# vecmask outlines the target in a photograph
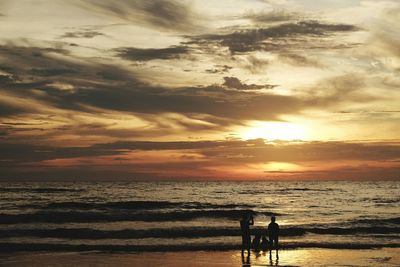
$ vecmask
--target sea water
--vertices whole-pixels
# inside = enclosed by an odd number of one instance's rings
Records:
[[[43,182],[15,183],[0,183],[0,251],[37,250],[84,251],[88,250],[107,251],[169,251],[192,250],[220,250],[239,249],[241,241],[239,221],[244,210],[253,210],[255,223],[252,227],[252,233],[265,234],[271,215],[275,215],[280,226],[280,241],[282,248],[320,247],[325,248],[365,248],[400,247],[400,181],[364,182],[336,181],[311,182],[274,182],[115,182],[47,183]]]

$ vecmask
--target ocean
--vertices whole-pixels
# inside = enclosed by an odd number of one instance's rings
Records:
[[[280,242],[283,249],[302,248],[313,248],[360,249],[367,248],[400,247],[400,181],[366,182],[334,181],[311,182],[274,182],[86,182],[66,183],[52,182],[0,183],[0,252],[25,251],[109,251],[113,252],[211,250],[224,250],[239,249],[241,242],[239,219],[244,210],[253,210],[255,223],[252,227],[252,233],[264,233],[271,215],[275,215],[280,226]]]

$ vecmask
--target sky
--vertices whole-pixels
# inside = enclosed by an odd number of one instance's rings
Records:
[[[215,1],[193,0],[68,0],[0,0],[0,181],[33,180],[305,180],[333,179],[340,180],[400,180],[400,1],[322,0],[223,0]]]

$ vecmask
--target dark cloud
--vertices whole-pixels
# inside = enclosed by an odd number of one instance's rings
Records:
[[[23,106],[11,103],[5,102],[4,101],[0,99],[0,116],[9,116],[18,114],[27,113],[31,112],[32,110],[27,107],[23,107]]]
[[[64,55],[69,55],[69,51],[65,49],[61,48],[43,47],[28,47],[9,45],[2,45],[0,48],[0,55],[2,55],[2,63],[1,70],[6,73],[5,75],[13,76],[13,80],[16,77],[22,77],[27,76],[27,73],[44,70],[56,69],[57,70],[64,69],[73,69],[69,66],[74,66],[74,64],[70,64],[66,61],[56,60],[52,58],[55,54]],[[62,66],[59,65],[62,63]]]
[[[181,31],[191,31],[199,27],[195,24],[196,17],[188,6],[180,2],[172,0],[155,0],[151,1],[143,0],[116,0],[112,1],[108,0],[105,1],[89,0],[77,1],[80,5],[85,7],[90,11],[98,12],[117,18],[153,27],[157,29],[163,29]]]
[[[208,141],[190,142],[161,142],[141,141],[125,142],[119,141],[119,142],[104,144],[98,144],[87,147],[55,147],[44,145],[18,144],[10,144],[4,143],[0,145],[2,152],[0,156],[0,162],[12,162],[16,164],[23,163],[29,163],[38,162],[46,160],[71,158],[96,156],[123,155],[130,151],[140,150],[144,151],[159,150],[178,150],[195,149],[215,147],[219,142]],[[24,150],[24,154],[20,152]]]
[[[227,91],[219,87],[197,88],[171,89],[147,86],[145,84],[133,83],[123,87],[119,86],[118,89],[108,86],[98,86],[95,88],[79,88],[72,92],[64,92],[49,87],[42,89],[47,95],[41,99],[50,101],[62,108],[79,109],[81,104],[112,110],[153,114],[169,112],[188,114],[206,114],[220,117],[236,119],[276,119],[279,115],[287,113],[297,113],[302,107],[302,101],[294,97],[269,94],[245,93]]]
[[[54,82],[64,82],[73,85],[79,84],[83,86],[89,83],[99,81],[99,77],[104,77],[111,79],[113,75],[120,80],[129,79],[127,72],[117,67],[108,67],[98,63],[93,62],[93,60],[78,61],[77,59],[69,55],[69,51],[63,48],[56,48],[46,47],[42,48],[36,47],[27,47],[8,45],[0,46],[0,54],[2,57],[2,69],[6,76],[1,79],[14,79],[16,83],[12,86],[19,88],[24,87],[43,87]],[[65,56],[62,59],[59,55]]]
[[[76,71],[72,69],[60,68],[34,68],[29,72],[33,75],[38,76],[45,76],[43,77],[50,76],[54,76],[65,75],[70,74],[75,72]]]
[[[274,11],[266,12],[249,12],[242,17],[248,19],[249,19],[256,23],[264,23],[281,22],[285,22],[302,19],[302,18],[301,14],[292,12],[290,12],[283,10],[272,10]]]
[[[11,97],[35,101],[47,106],[66,110],[92,113],[94,108],[99,108],[110,111],[127,112],[141,117],[145,116],[154,122],[154,116],[170,113],[179,113],[186,117],[206,122],[204,124],[185,121],[174,120],[174,124],[188,129],[199,130],[219,129],[230,124],[240,124],[247,120],[276,120],[285,114],[298,114],[302,111],[309,108],[328,107],[350,102],[371,101],[376,100],[372,96],[366,95],[360,90],[363,86],[363,78],[358,75],[350,75],[337,77],[320,83],[311,88],[306,88],[301,96],[291,95],[280,95],[264,92],[244,90],[254,88],[272,88],[272,85],[245,84],[233,77],[226,77],[224,86],[215,85],[178,88],[171,88],[152,85],[141,81],[136,78],[134,73],[129,72],[114,65],[108,65],[87,61],[74,61],[58,57],[53,57],[54,53],[62,53],[67,56],[62,49],[55,50],[47,48],[2,46],[0,52],[9,73],[2,76],[3,84],[0,91]],[[23,107],[9,101],[2,101],[2,115],[11,115],[29,111],[33,113],[40,112],[29,105]],[[121,131],[122,135],[129,133]]]
[[[265,84],[259,85],[261,84],[245,84],[241,82],[238,78],[234,77],[224,77],[224,81],[223,85],[227,87],[228,88],[232,88],[240,90],[257,89],[271,89],[277,86],[275,85]]]
[[[21,48],[3,47],[0,51],[6,58],[5,62],[13,69],[8,75],[18,76],[20,81],[5,85],[2,90],[17,97],[31,98],[54,107],[65,109],[90,112],[87,107],[94,107],[117,111],[147,114],[157,114],[171,112],[185,114],[189,116],[195,114],[202,114],[229,119],[275,119],[282,114],[299,112],[305,105],[304,101],[295,97],[251,92],[253,93],[228,90],[221,86],[174,88],[155,86],[139,81],[134,75],[112,65],[80,63],[60,59],[51,56],[52,51],[34,48]],[[60,82],[72,88],[67,90],[59,86]],[[35,76],[27,75],[35,69]],[[36,57],[36,52],[40,52],[40,57]]]
[[[5,84],[11,83],[14,82],[14,78],[10,75],[0,75],[0,85]]]
[[[207,73],[216,74],[216,73],[221,74],[226,73],[233,68],[232,66],[224,65],[215,65],[213,69],[206,69],[206,71]]]
[[[60,37],[61,38],[93,38],[98,36],[102,36],[106,35],[98,31],[92,30],[83,30],[81,31],[77,31],[67,32]]]
[[[193,43],[200,45],[202,44],[209,45],[210,42],[219,44],[221,46],[228,47],[231,53],[241,53],[259,50],[271,51],[276,50],[281,50],[284,43],[278,43],[280,39],[285,40],[294,37],[301,37],[305,38],[310,37],[316,37],[323,38],[336,33],[345,32],[351,32],[359,30],[359,28],[353,25],[343,24],[329,24],[316,21],[301,21],[296,23],[287,23],[269,27],[268,28],[246,29],[227,34],[214,34],[191,37]]]
[[[212,141],[187,141],[165,142],[139,141],[122,141],[104,144],[97,144],[87,147],[63,147],[59,148],[55,147],[31,145],[19,144],[0,144],[1,148],[3,152],[0,157],[2,161],[7,160],[15,162],[35,162],[53,159],[95,156],[123,155],[130,151],[150,151],[173,150],[192,150],[204,155],[211,161],[216,161],[235,164],[239,162],[244,163],[293,162],[293,163],[306,162],[332,161],[339,160],[383,161],[400,159],[400,144],[397,142],[341,142],[337,141],[333,142],[302,142],[292,143],[288,142],[274,143],[266,143],[260,139],[246,141],[234,140]],[[21,154],[22,149],[25,153]]]
[[[124,59],[135,61],[147,61],[157,59],[176,59],[181,57],[181,56],[189,53],[188,47],[182,46],[170,46],[172,47],[158,49],[148,48],[149,49],[137,48],[128,48],[130,47],[114,49],[116,50],[118,56]]]
[[[244,141],[238,140],[206,141],[174,141],[164,142],[142,141],[120,141],[112,143],[101,144],[97,144],[87,147],[53,147],[45,145],[11,144],[0,144],[1,150],[0,161],[8,160],[14,162],[37,162],[45,160],[67,158],[95,156],[123,155],[131,151],[150,151],[173,150],[192,150],[202,154],[212,161],[217,160],[220,162],[231,162],[236,165],[238,160],[243,163],[292,162],[313,162],[333,160],[342,160],[381,161],[400,159],[400,144],[397,142],[341,142],[337,141],[317,142],[296,142],[266,143],[261,139]]]
[[[59,159],[78,158],[88,158],[85,162],[85,171],[97,169],[104,169],[104,173],[99,172],[99,178],[106,178],[110,175],[120,173],[122,168],[130,167],[130,172],[139,174],[149,172],[157,175],[152,178],[163,176],[167,170],[177,172],[185,170],[192,171],[198,171],[200,176],[210,167],[225,166],[238,166],[238,164],[253,164],[273,162],[289,162],[301,165],[305,162],[308,167],[321,162],[333,162],[354,161],[358,162],[356,166],[351,165],[339,167],[335,170],[321,168],[316,171],[278,171],[287,175],[299,175],[303,177],[344,178],[380,179],[383,174],[386,178],[399,179],[399,167],[394,165],[400,158],[399,142],[296,142],[266,143],[260,139],[246,141],[233,140],[185,142],[183,141],[169,142],[132,141],[97,144],[87,147],[54,147],[46,145],[6,144],[0,144],[0,165],[3,174],[7,173],[13,177],[21,177],[21,166],[30,166],[30,169],[45,175],[50,173],[53,177],[62,176],[73,170],[83,169],[77,165],[69,168],[54,166],[50,168],[41,165],[43,161]],[[164,151],[166,150],[181,151],[183,155],[191,151],[203,155],[202,160],[198,161],[190,156],[184,156],[182,162],[148,163],[132,163],[129,159],[128,153],[135,151]],[[119,161],[104,168],[96,162],[95,158],[100,156],[111,156]],[[392,162],[391,166],[369,166],[362,162]],[[218,172],[211,172],[215,178],[218,178]],[[277,174],[276,170],[268,173]],[[6,175],[0,178],[5,179]]]

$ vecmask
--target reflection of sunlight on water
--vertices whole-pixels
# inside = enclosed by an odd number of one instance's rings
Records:
[[[306,266],[319,266],[319,264],[328,263],[338,263],[335,260],[338,256],[339,251],[304,249],[297,250],[279,250],[279,259],[276,258],[275,250],[272,253],[272,257],[270,257],[269,252],[262,252],[256,253],[253,251],[250,258],[249,265],[244,264],[243,266]],[[231,255],[231,260],[243,263],[240,252],[238,252]],[[247,254],[245,254],[244,261],[247,262]]]
[[[312,259],[313,255],[312,256],[312,251],[308,250],[290,250],[286,251],[281,251],[280,255],[282,260],[283,260],[282,263],[284,262],[285,264],[292,265],[296,265],[299,263],[299,259],[300,260],[304,262],[312,263]]]
[[[250,258],[249,265],[243,264],[242,266],[312,266],[346,266],[350,264],[353,266],[382,266],[382,261],[392,266],[398,266],[394,264],[400,260],[398,249],[386,249],[388,248],[380,250],[359,250],[337,249],[305,249],[283,250],[279,250],[279,259],[276,259],[276,255],[274,251],[271,259],[268,252],[262,252],[258,253],[252,252]],[[238,251],[230,255],[230,262],[243,263],[240,252]]]
[[[0,262],[8,261],[10,266],[26,266],[41,267],[45,261],[47,266],[60,266],[60,262],[67,266],[91,266],[95,265],[108,266],[168,266],[181,267],[194,266],[201,267],[218,266],[222,267],[241,266],[250,266],[254,267],[261,266],[349,266],[399,266],[400,258],[399,248],[386,248],[378,250],[354,250],[332,249],[312,249],[282,250],[279,254],[279,261],[277,262],[274,254],[271,262],[269,257],[269,253],[261,253],[257,256],[253,251],[248,264],[242,264],[241,251],[209,251],[175,252],[113,253],[86,253],[82,254],[76,253],[26,253],[10,255],[6,259],[0,258]]]
[[[279,259],[276,258],[275,250],[272,253],[272,257],[270,257],[269,252],[261,252],[257,253],[252,251],[249,262],[249,265],[243,263],[242,258],[240,252],[236,252],[230,257],[233,262],[240,262],[244,265],[241,266],[290,266],[319,266],[319,264],[328,263],[337,263],[336,259],[341,251],[329,250],[298,249],[300,250],[279,250]],[[247,255],[245,252],[244,263],[247,263]]]

